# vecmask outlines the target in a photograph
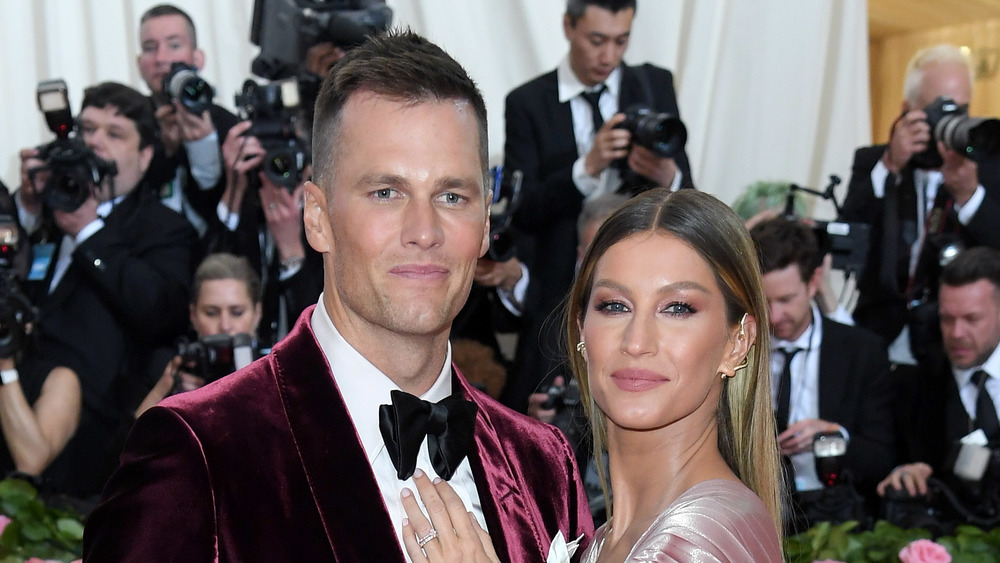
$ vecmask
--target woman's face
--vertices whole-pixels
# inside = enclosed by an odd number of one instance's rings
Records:
[[[208,280],[202,283],[196,303],[190,307],[190,322],[200,338],[208,335],[223,334],[233,335],[243,333],[254,335],[261,316],[260,304],[254,305],[245,283],[235,279]]]
[[[745,342],[736,340],[740,325],[731,328],[727,323],[724,297],[707,262],[680,239],[661,233],[643,233],[623,240],[610,247],[595,266],[590,300],[584,309],[581,333],[585,343],[590,387],[595,401],[608,418],[609,425],[634,430],[653,430],[676,423],[701,425],[714,424],[721,388],[720,372],[733,373],[732,366],[741,362],[746,352]]]

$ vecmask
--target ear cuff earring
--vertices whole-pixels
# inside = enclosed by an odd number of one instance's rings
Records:
[[[576,348],[577,352],[582,354],[586,352],[586,347],[585,342],[581,340],[581,341],[577,343]]]
[[[731,377],[735,377],[735,371],[746,368],[750,359],[746,356],[741,364],[734,366],[734,376],[729,376],[724,373],[720,373],[720,375],[723,380]],[[746,338],[745,325],[748,316],[745,312],[740,322],[741,327],[737,337],[741,341]]]

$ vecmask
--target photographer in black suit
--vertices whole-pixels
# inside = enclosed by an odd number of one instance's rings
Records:
[[[942,270],[939,295],[940,326],[944,343],[922,367],[919,378],[910,383],[915,392],[916,414],[906,424],[906,459],[913,462],[897,467],[878,486],[879,494],[885,494],[891,489],[905,490],[911,495],[925,495],[928,490],[928,479],[932,476],[946,479],[960,491],[967,485],[953,479],[959,441],[966,441],[973,445],[985,445],[995,453],[974,498],[992,507],[993,514],[1000,505],[998,471],[995,452],[1000,448],[1000,426],[997,407],[1000,402],[1000,249],[979,247],[963,251]]]
[[[622,127],[626,111],[637,104],[679,117],[671,71],[647,64],[633,68],[623,63],[637,7],[635,0],[568,0],[562,28],[570,46],[568,56],[554,69],[514,89],[506,98],[505,169],[523,171],[523,199],[514,223],[536,248],[519,248],[519,257],[524,258],[533,277],[524,302],[525,326],[518,343],[515,377],[508,382],[504,402],[513,408],[525,410],[528,395],[553,371],[567,353],[559,351],[559,321],[549,318],[567,293],[574,274],[577,241],[576,222],[583,200],[616,191],[654,185],[673,188],[694,187],[686,154],[682,150],[669,159],[635,143],[631,132]]]
[[[872,225],[867,263],[858,284],[860,295],[853,315],[858,325],[876,332],[890,344],[890,360],[897,365],[916,365],[928,347],[936,346],[934,300],[940,251],[956,240],[968,247],[981,245],[1000,247],[1000,164],[996,154],[976,162],[947,147],[932,134],[930,123],[936,100],[943,95],[953,100],[959,113],[972,100],[973,71],[969,60],[956,46],[940,45],[919,51],[909,63],[904,84],[902,115],[894,123],[889,144],[857,149],[852,176],[840,220]]]
[[[181,101],[164,93],[164,79],[170,75],[173,63],[182,63],[198,71],[204,66],[205,54],[198,46],[194,22],[187,13],[173,5],[161,4],[148,9],[141,17],[139,31],[141,51],[137,58],[138,69],[152,95],[158,129],[158,142],[147,180],[167,206],[185,215],[202,237],[207,229],[206,220],[215,215],[224,184],[223,164],[220,149],[228,131],[238,121],[232,113],[213,103],[203,112],[191,112]]]
[[[794,507],[807,513],[824,501],[821,492],[829,486],[818,473],[813,441],[818,434],[836,432],[848,442],[843,462],[857,491],[874,500],[875,484],[894,464],[893,391],[885,345],[877,336],[864,329],[842,324],[823,316],[815,301],[823,274],[821,253],[814,232],[800,221],[778,217],[759,222],[749,231],[759,253],[772,335],[771,382],[779,446],[794,478],[792,490]]]
[[[123,380],[133,377],[154,347],[171,345],[183,331],[196,233],[180,215],[160,204],[142,181],[153,156],[155,121],[147,97],[122,84],[105,83],[86,89],[78,121],[80,138],[92,154],[87,160],[113,161],[116,173],[108,173],[98,185],[49,183],[57,167],[32,174],[31,170],[47,168],[37,149],[22,149],[22,185],[16,196],[19,218],[28,232],[39,230],[44,223],[55,228],[38,231],[25,292],[39,310],[35,346],[27,348],[18,369],[29,379],[37,379],[54,365],[67,366],[79,376],[83,405],[78,432],[46,473],[57,490],[83,497],[99,492],[104,480],[104,460],[123,408],[117,395]],[[80,204],[66,205],[66,195],[80,196]]]

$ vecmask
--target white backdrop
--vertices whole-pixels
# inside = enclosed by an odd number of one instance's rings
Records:
[[[688,150],[697,186],[731,203],[745,186],[757,180],[786,180],[822,189],[831,173],[839,174],[847,183],[854,148],[871,140],[865,0],[640,0],[626,62],[651,62],[675,70],[680,110],[689,132]],[[60,77],[69,83],[71,103],[78,109],[84,86],[106,80],[120,81],[145,90],[136,68],[138,18],[156,0],[0,0],[0,177],[12,188],[19,183],[17,149],[46,142],[51,138],[34,101],[37,81]],[[502,161],[504,95],[513,87],[555,66],[568,49],[560,27],[565,0],[390,0],[396,25],[407,25],[435,40],[462,63],[484,91],[490,117],[491,160]],[[207,61],[203,74],[218,90],[217,102],[232,109],[233,95],[249,75],[249,65],[257,50],[248,40],[254,0],[173,0],[193,16]],[[819,204],[814,214],[826,219],[833,215],[831,206]]]

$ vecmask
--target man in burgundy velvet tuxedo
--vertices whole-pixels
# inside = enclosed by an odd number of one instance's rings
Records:
[[[448,336],[451,323],[469,293],[476,261],[488,246],[486,115],[482,97],[462,68],[441,49],[408,31],[371,40],[350,52],[326,77],[317,104],[313,140],[315,183],[307,183],[303,218],[310,245],[324,255],[325,290],[317,305],[306,310],[290,334],[270,354],[249,367],[204,388],[170,398],[145,413],[135,425],[117,471],[105,488],[103,502],[92,514],[85,532],[86,561],[403,561],[401,494],[415,468],[449,480],[472,514],[489,532],[500,558],[512,561],[543,561],[555,534],[590,540],[592,525],[572,450],[558,430],[509,411],[470,386],[452,366]]]

